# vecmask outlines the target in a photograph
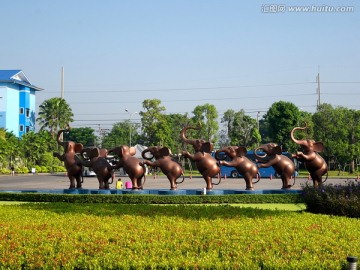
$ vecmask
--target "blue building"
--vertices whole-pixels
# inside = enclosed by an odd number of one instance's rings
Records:
[[[35,130],[35,124],[36,118],[35,114],[36,110],[36,102],[35,95],[37,91],[41,91],[42,89],[36,86],[32,85],[25,75],[22,70],[0,70],[0,128],[5,128],[8,132],[12,132],[15,136],[20,137],[27,132]]]

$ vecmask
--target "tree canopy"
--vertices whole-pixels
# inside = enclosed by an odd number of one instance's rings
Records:
[[[47,129],[49,130],[54,139],[58,130],[66,128],[73,120],[73,114],[71,108],[67,102],[63,98],[55,97],[44,101],[39,107],[38,117],[36,120],[40,126],[40,131]]]

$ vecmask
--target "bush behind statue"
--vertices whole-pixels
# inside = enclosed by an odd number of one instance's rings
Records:
[[[341,216],[345,216],[355,218],[360,218],[360,182],[349,182],[344,185],[324,185],[318,188],[315,188],[311,185],[306,185],[303,190],[304,201],[307,207],[307,211],[314,213],[333,215]]]

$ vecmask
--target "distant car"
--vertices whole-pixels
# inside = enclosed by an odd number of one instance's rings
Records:
[[[90,168],[88,167],[84,167],[83,172],[83,176],[87,177],[96,176],[95,172]]]

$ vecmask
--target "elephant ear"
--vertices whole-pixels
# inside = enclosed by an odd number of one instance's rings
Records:
[[[83,144],[79,143],[76,143],[74,147],[75,154],[76,153],[80,153],[83,149]]]
[[[236,148],[236,155],[239,157],[245,156],[247,153],[247,149],[245,147],[241,146],[240,146]]]
[[[108,150],[106,148],[103,148],[99,149],[99,156],[102,157],[106,157],[108,153]]]
[[[171,150],[167,147],[162,147],[159,151],[159,152],[162,157],[169,156],[171,155]]]
[[[201,147],[201,151],[208,153],[212,153],[211,152],[213,148],[213,145],[209,142],[204,142]]]
[[[273,154],[280,155],[282,154],[282,150],[281,146],[275,146],[273,149]]]
[[[321,142],[316,142],[313,144],[313,148],[315,152],[323,152],[325,148],[323,143]]]
[[[130,147],[129,150],[130,155],[133,156],[136,154],[136,148],[134,147]]]
[[[93,148],[88,151],[88,156],[89,154],[90,159],[95,157],[99,157],[100,156],[100,152],[99,148],[93,147],[95,148]]]

